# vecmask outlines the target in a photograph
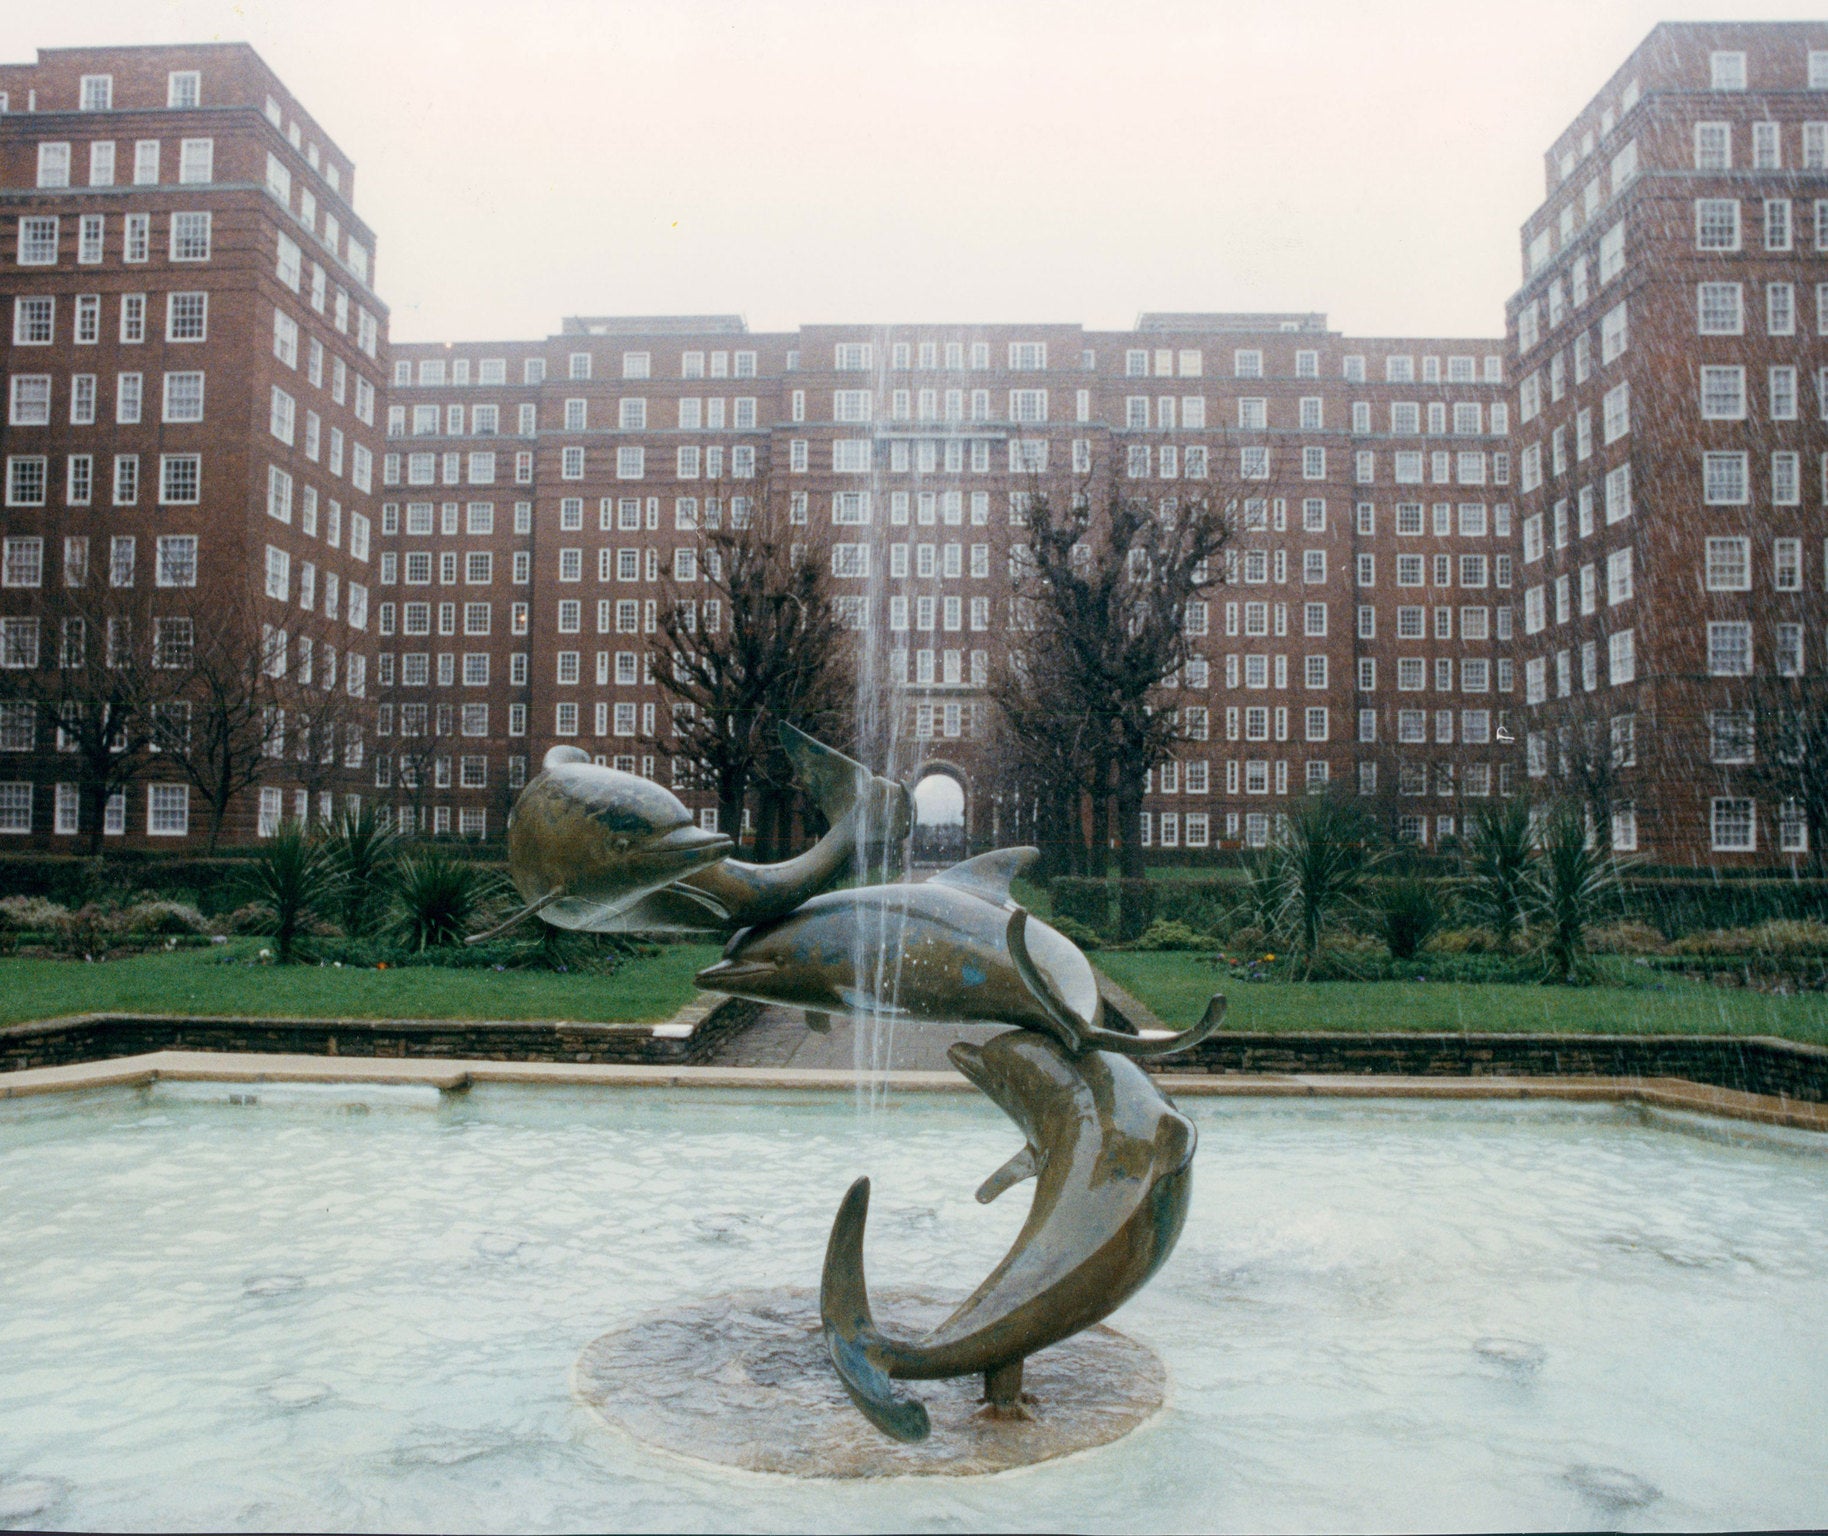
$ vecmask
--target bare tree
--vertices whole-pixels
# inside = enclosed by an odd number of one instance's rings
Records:
[[[681,552],[660,604],[651,653],[652,672],[671,709],[649,741],[658,751],[687,760],[701,785],[716,794],[723,829],[739,838],[750,789],[761,787],[769,844],[783,841],[791,774],[778,756],[776,723],[785,720],[822,735],[847,735],[851,680],[847,617],[830,590],[824,547],[813,545],[765,484],[757,492],[705,498],[695,543]]]
[[[78,792],[79,824],[91,856],[101,853],[107,803],[144,773],[159,751],[190,664],[188,634],[179,619],[155,612],[155,596],[143,579],[136,582],[129,540],[108,571],[90,570],[87,538],[65,540],[61,571],[9,572],[9,585],[23,586],[32,593],[28,612],[8,614],[0,647],[0,694],[21,729],[29,714],[32,733],[54,732],[57,751],[65,755]],[[47,538],[41,548],[57,548],[57,540]]]
[[[1148,775],[1190,731],[1168,688],[1192,656],[1193,638],[1207,631],[1207,593],[1225,582],[1224,555],[1234,535],[1237,502],[1200,490],[1163,499],[1126,494],[1114,484],[1100,495],[1084,488],[1064,500],[1038,487],[1026,497],[1028,540],[1024,556],[1011,563],[1014,595],[1034,621],[1038,655],[1044,656],[1062,725],[1084,715],[1093,844],[1091,874],[1102,874],[1106,804],[1115,798],[1122,876],[1142,877],[1141,813]]]
[[[1823,841],[1828,835],[1828,681],[1820,676],[1771,676],[1761,677],[1751,691],[1752,717],[1755,722],[1754,760],[1745,770],[1747,781],[1760,796],[1776,803],[1781,810],[1787,804],[1803,822],[1811,861],[1819,867],[1824,861]]]

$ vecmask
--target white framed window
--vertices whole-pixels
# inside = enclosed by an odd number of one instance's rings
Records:
[[[1731,797],[1715,797],[1711,803],[1711,846],[1713,851],[1751,852],[1756,850],[1756,825],[1755,802],[1749,798]]]
[[[146,831],[149,836],[183,837],[189,834],[189,786],[185,784],[155,784],[147,786],[147,816]]]
[[[1743,421],[1746,416],[1746,393],[1745,370],[1742,366],[1714,366],[1700,367],[1700,413],[1703,420]]]
[[[1710,89],[1724,91],[1742,91],[1747,88],[1746,55],[1743,51],[1732,51],[1721,50],[1710,53]]]
[[[1744,332],[1742,284],[1734,282],[1705,282],[1697,285],[1697,332],[1701,335],[1740,335]]]
[[[1730,252],[1739,250],[1741,245],[1740,206],[1737,199],[1703,198],[1695,201],[1695,239],[1697,250]]]
[[[212,138],[187,138],[180,141],[180,184],[207,184],[213,181],[213,155],[214,143]]]
[[[1710,676],[1750,676],[1753,668],[1753,647],[1750,621],[1709,622],[1707,627],[1708,647],[1708,668]]]

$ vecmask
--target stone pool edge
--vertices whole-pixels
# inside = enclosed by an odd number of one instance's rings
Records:
[[[906,1092],[968,1092],[972,1086],[957,1072],[897,1071],[871,1076],[844,1070],[298,1055],[169,1050],[113,1059],[15,1071],[0,1076],[0,1099],[167,1082],[424,1084],[451,1093],[484,1083],[612,1088],[736,1089],[760,1091],[850,1092],[866,1082]],[[1669,1078],[1348,1075],[1308,1074],[1245,1076],[1163,1073],[1159,1080],[1168,1093],[1190,1097],[1550,1101],[1629,1104],[1828,1134],[1828,1106]]]

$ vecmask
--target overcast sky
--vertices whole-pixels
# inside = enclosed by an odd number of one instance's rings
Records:
[[[378,279],[397,340],[544,336],[572,313],[742,312],[755,330],[834,321],[1065,321],[1121,328],[1142,310],[1324,310],[1335,328],[1362,335],[1489,335],[1502,331],[1502,303],[1519,278],[1517,226],[1542,195],[1541,152],[1659,18],[1819,16],[1822,2],[1634,0],[1387,0],[1099,0],[923,0],[917,4],[776,0],[68,0],[0,8],[0,58],[28,61],[38,46],[248,40],[356,161],[358,209],[379,234]]]

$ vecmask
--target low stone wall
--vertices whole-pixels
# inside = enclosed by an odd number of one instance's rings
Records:
[[[1476,1077],[1482,1076],[1676,1078],[1762,1095],[1819,1103],[1828,1102],[1828,1048],[1768,1037],[1620,1035],[1305,1032],[1285,1034],[1220,1031],[1189,1052],[1161,1063],[1161,1070],[1176,1073],[1296,1074]]]
[[[283,1019],[242,1017],[196,1018],[104,1013],[0,1027],[0,1072],[111,1059],[166,1050],[395,1058],[466,1059],[632,1065],[700,1065],[714,1056],[720,1044],[752,1023],[759,1006],[735,998],[694,1004],[669,1024],[631,1024],[442,1020]]]

